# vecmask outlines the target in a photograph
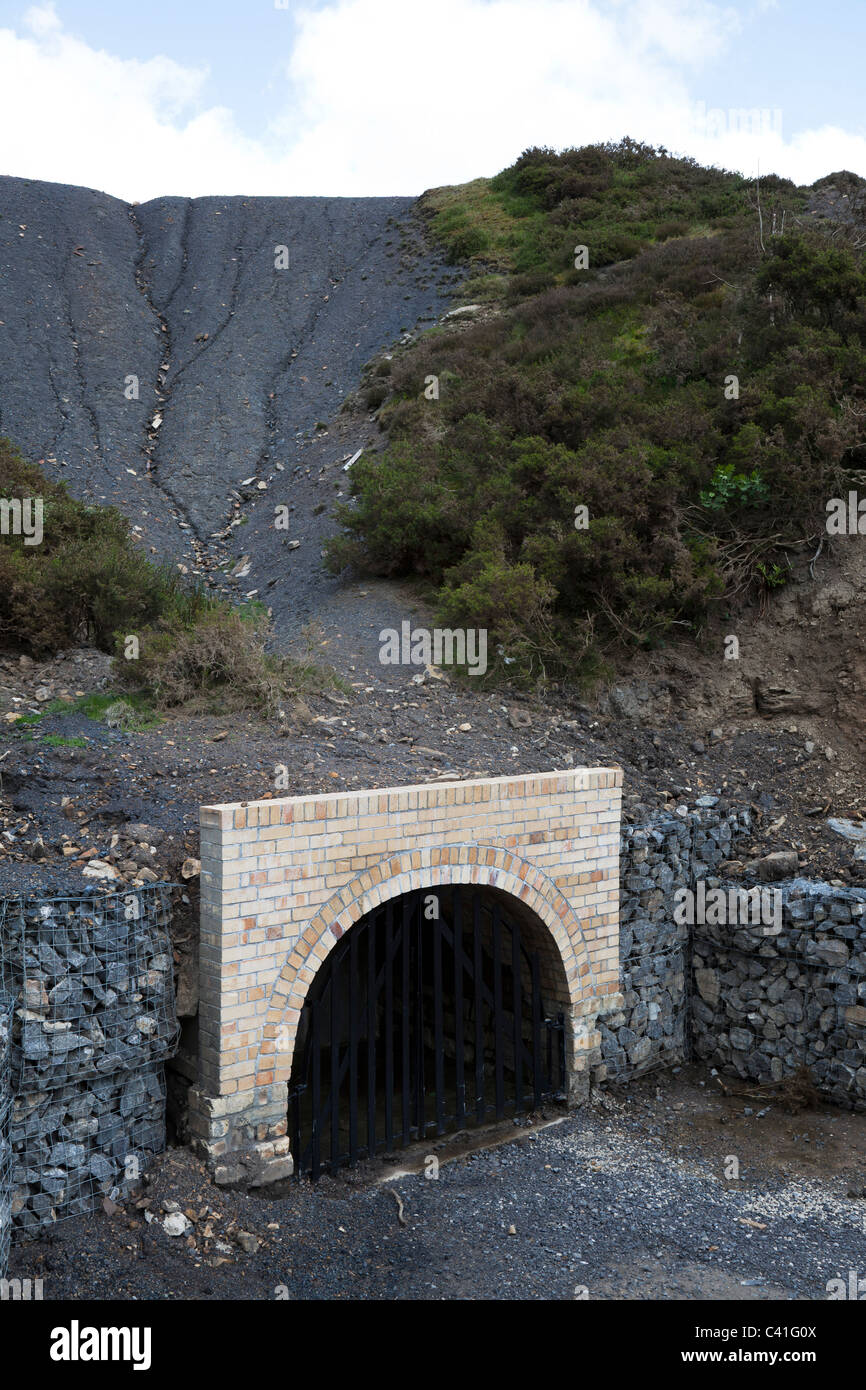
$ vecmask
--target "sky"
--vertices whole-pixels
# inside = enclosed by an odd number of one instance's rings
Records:
[[[92,187],[130,201],[165,195],[415,195],[430,187],[496,173],[531,145],[567,146],[631,137],[751,175],[775,172],[805,184],[844,167],[866,176],[866,107],[862,99],[866,30],[865,0],[614,0],[112,0],[59,0],[31,5],[0,1],[0,173]]]

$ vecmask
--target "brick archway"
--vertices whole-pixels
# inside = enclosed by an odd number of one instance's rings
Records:
[[[361,874],[334,895],[313,920],[299,943],[288,955],[272,992],[262,1034],[255,1086],[289,1083],[296,1032],[304,1001],[315,976],[341,935],[376,906],[415,890],[462,883],[499,889],[522,902],[548,929],[556,947],[568,987],[572,1010],[594,994],[595,982],[581,923],[551,879],[538,867],[506,849],[477,845],[446,845],[421,853],[391,856]]]
[[[595,1020],[619,999],[618,868],[622,772],[617,768],[574,768],[548,772],[201,807],[201,884],[199,1073],[190,1097],[190,1126],[218,1181],[260,1183],[276,1180],[291,1171],[287,1126],[287,1103],[295,1034],[310,983],[340,936],[380,903],[420,888],[463,883],[509,894],[554,945],[561,997],[571,1017],[572,1100],[588,1082],[589,1064],[600,1042]]]

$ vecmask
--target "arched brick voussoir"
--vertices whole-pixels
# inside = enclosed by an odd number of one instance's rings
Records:
[[[314,976],[344,932],[373,909],[391,899],[423,888],[462,883],[493,887],[517,898],[547,926],[558,949],[573,1007],[593,992],[595,981],[581,923],[565,897],[542,869],[512,852],[495,846],[456,844],[392,855],[360,873],[329,900],[304,931],[312,934],[312,945],[300,942],[290,951],[272,991],[260,1043],[255,1085],[289,1081],[299,1015]]]

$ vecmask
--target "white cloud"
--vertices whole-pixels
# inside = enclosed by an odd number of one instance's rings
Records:
[[[703,128],[696,120],[695,88],[703,65],[723,55],[742,27],[735,10],[706,0],[435,0],[330,0],[300,10],[283,66],[284,88],[272,84],[273,113],[267,127],[253,137],[243,132],[230,108],[207,104],[208,73],[162,56],[130,61],[91,47],[68,31],[52,3],[28,11],[18,30],[0,29],[0,123],[17,136],[5,152],[3,173],[99,187],[120,197],[145,199],[160,194],[414,194],[429,186],[495,172],[530,144],[568,145],[631,135],[727,167],[778,172],[805,182],[846,165],[866,174],[866,139],[830,126],[789,136],[774,129],[771,112],[761,137],[736,129],[725,113]]]
[[[53,33],[58,35],[62,27],[61,21],[54,8],[53,4],[47,4],[40,7],[33,7],[27,11],[24,17],[25,27],[38,37],[45,37]]]
[[[656,49],[669,59],[698,66],[724,48],[742,30],[742,22],[736,10],[702,0],[633,0],[628,6],[629,20],[638,35],[641,46],[651,52]]]

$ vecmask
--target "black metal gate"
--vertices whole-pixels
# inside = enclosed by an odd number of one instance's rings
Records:
[[[540,953],[518,921],[486,890],[457,885],[413,892],[377,908],[352,927],[332,951],[314,981],[299,1024],[289,1096],[289,1123],[296,1177],[320,1173],[436,1135],[535,1108],[547,1097],[563,1098],[566,1084],[564,1014],[548,1015],[543,1002]]]

